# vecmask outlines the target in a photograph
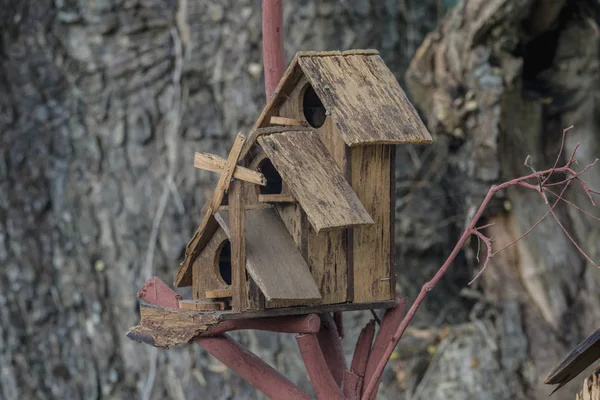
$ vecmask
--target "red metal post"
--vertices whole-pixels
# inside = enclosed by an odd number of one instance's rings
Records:
[[[285,70],[283,36],[283,4],[282,0],[262,0],[262,31],[263,53],[266,97],[268,101],[279,82]]]

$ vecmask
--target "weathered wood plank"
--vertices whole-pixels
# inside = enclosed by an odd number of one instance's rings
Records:
[[[294,131],[261,136],[258,140],[261,146],[291,189],[294,196],[299,202],[316,232],[338,228],[372,224],[373,220],[369,215],[320,140],[317,133],[313,131],[298,132]]]
[[[390,177],[391,145],[376,145],[352,148],[352,185],[359,198],[375,221],[373,225],[353,228],[353,275],[354,287],[353,294],[355,302],[366,302],[391,299],[391,269],[390,206]]]
[[[225,302],[219,301],[190,300],[179,300],[179,308],[184,310],[205,311],[210,311],[225,310]]]
[[[276,202],[291,203],[296,202],[296,201],[292,195],[288,194],[282,194],[284,193],[280,194],[260,194],[258,197],[259,202],[263,203],[268,202]]]
[[[223,173],[225,168],[226,160],[212,154],[196,152],[194,159],[194,166],[195,168],[207,170],[213,172]],[[237,166],[234,171],[233,178],[256,184],[265,186],[267,182],[266,179],[262,173],[243,167]]]
[[[298,63],[318,96],[334,120],[346,143],[351,146],[366,144],[432,143],[431,136],[393,74],[387,67],[379,55],[335,55],[316,57],[299,57]]]
[[[259,287],[268,302],[281,302],[287,305],[296,304],[310,304],[320,300],[321,296],[311,274],[307,264],[290,235],[274,210],[270,209],[261,209],[246,211],[246,249],[247,271]],[[223,222],[229,220],[223,215]]]
[[[289,126],[303,126],[308,127],[308,124],[306,122],[299,119],[290,118],[284,117],[272,116],[270,119],[270,124],[274,125]]]
[[[227,289],[209,290],[208,289],[205,293],[206,298],[211,299],[225,298],[232,297],[232,289],[228,288]]]
[[[245,215],[245,201],[242,181],[234,181],[229,194],[229,203],[231,207],[231,212],[229,212],[230,237],[231,245],[232,289],[232,307],[233,311],[245,311],[247,299],[246,264],[246,248]]]

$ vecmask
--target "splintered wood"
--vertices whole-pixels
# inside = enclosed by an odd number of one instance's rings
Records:
[[[431,143],[431,137],[423,123],[393,74],[387,67],[379,55],[335,55],[331,56],[304,56],[298,58],[298,63],[321,101],[334,120],[346,143],[350,146],[365,144],[376,144]]]
[[[294,196],[299,202],[306,213],[309,221],[317,233],[323,230],[353,226],[372,224],[373,220],[369,215],[320,140],[317,133],[313,131],[295,131],[261,136],[258,140],[261,146],[291,189]]]
[[[140,313],[141,319],[138,325],[130,329],[127,335],[130,339],[148,344],[157,347],[163,348],[180,344],[187,343],[206,330],[219,322],[220,316],[213,314],[200,314],[196,312],[176,309],[172,309],[155,306],[142,303],[140,306]]]

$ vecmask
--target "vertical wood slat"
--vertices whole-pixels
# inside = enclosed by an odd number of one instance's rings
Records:
[[[352,186],[365,208],[374,221],[372,225],[353,228],[353,257],[354,303],[363,303],[391,299],[391,255],[390,224],[391,206],[390,191],[391,145],[371,145],[351,148],[352,154]]]
[[[229,192],[229,197],[230,213],[229,211],[231,254],[232,278],[232,310],[235,312],[241,312],[246,310],[247,304],[246,267],[246,260],[245,219],[243,182],[234,179]]]
[[[396,298],[396,268],[395,245],[395,214],[396,201],[395,203],[396,195],[396,171],[395,167],[396,153],[396,146],[391,144],[390,149],[390,206],[389,229],[390,263],[390,298]]]

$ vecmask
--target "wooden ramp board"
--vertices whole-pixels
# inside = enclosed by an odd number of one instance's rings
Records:
[[[255,209],[246,211],[246,260],[247,270],[262,292],[268,302],[280,302],[309,304],[320,300],[321,296],[305,260],[281,220],[273,209]],[[219,212],[219,222],[226,224],[229,231],[229,216],[227,211]]]
[[[323,230],[373,224],[373,219],[369,215],[355,193],[321,141],[316,130],[275,133],[258,137],[259,143],[285,181],[290,187],[294,196],[298,201],[307,215],[309,221],[317,233]]]

